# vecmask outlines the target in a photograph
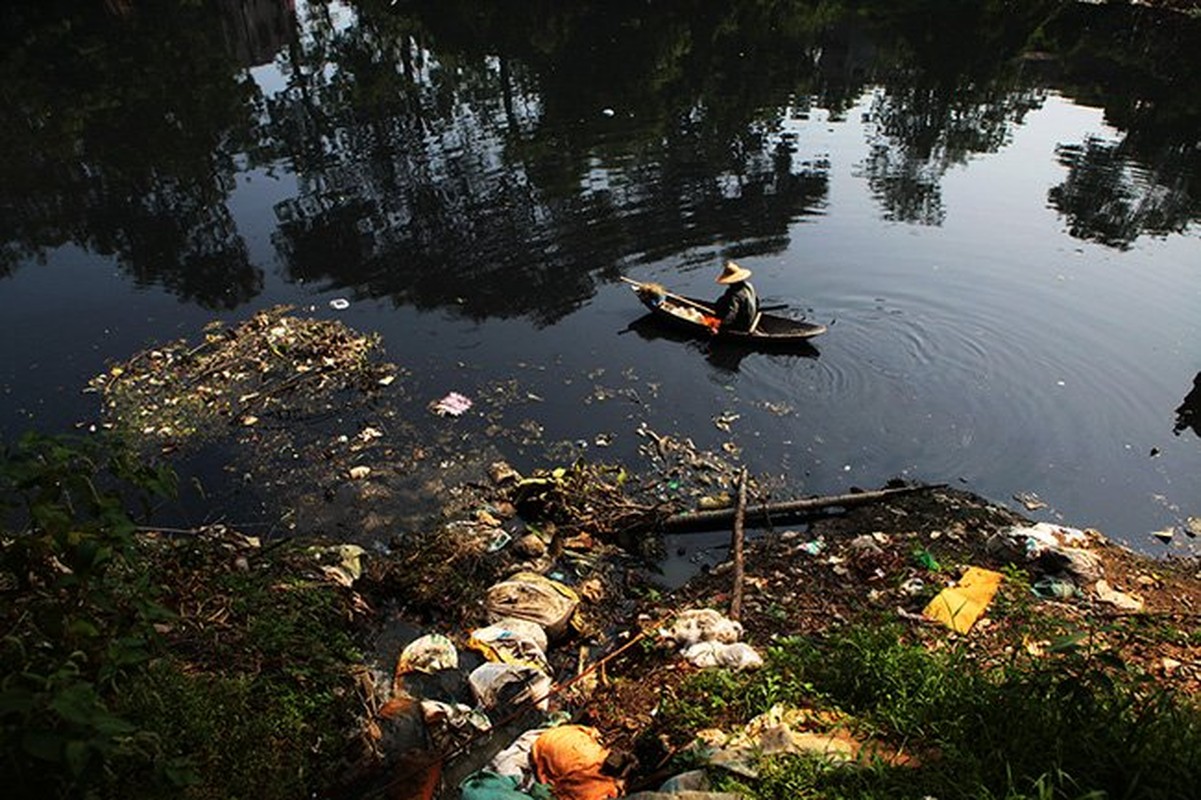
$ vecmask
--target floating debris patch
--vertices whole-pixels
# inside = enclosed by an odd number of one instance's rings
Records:
[[[88,387],[103,394],[104,425],[131,434],[136,441],[170,451],[189,440],[221,436],[232,428],[257,426],[282,417],[290,419],[328,411],[337,394],[353,389],[372,389],[391,382],[396,368],[375,358],[380,349],[378,336],[359,334],[338,321],[299,318],[290,314],[291,306],[279,306],[260,312],[234,328],[217,321],[206,327],[203,341],[196,346],[182,340],[139,353],[90,380]]]

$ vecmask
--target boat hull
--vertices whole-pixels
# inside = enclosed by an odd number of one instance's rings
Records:
[[[712,303],[693,298],[658,295],[635,286],[634,290],[639,299],[657,320],[678,330],[688,332],[699,337],[720,342],[736,344],[759,349],[786,348],[807,345],[809,340],[825,332],[827,326],[763,312],[755,331],[751,332],[719,330],[715,333],[704,321],[704,317],[713,315]]]

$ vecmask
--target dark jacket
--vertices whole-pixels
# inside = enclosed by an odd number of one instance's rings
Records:
[[[725,292],[715,303],[715,314],[721,321],[721,329],[729,329],[749,332],[758,312],[758,299],[753,286],[746,280],[728,286]]]

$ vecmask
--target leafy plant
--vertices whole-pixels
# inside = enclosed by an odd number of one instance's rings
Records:
[[[2,770],[5,785],[33,795],[66,793],[93,780],[108,763],[136,753],[139,727],[111,711],[106,697],[151,657],[158,637],[154,625],[172,616],[157,601],[147,576],[133,569],[135,524],[126,511],[126,496],[133,494],[145,498],[173,493],[176,479],[169,469],[142,464],[108,441],[53,438],[30,433],[0,455],[0,510],[4,524],[0,542],[0,572],[11,587],[0,615],[6,633],[0,643],[0,738],[4,751]]]

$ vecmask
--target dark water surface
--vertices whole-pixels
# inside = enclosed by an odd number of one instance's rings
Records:
[[[382,334],[390,358],[407,367],[414,422],[453,429],[464,447],[478,446],[483,422],[429,416],[423,404],[453,389],[474,397],[509,380],[541,442],[579,441],[600,458],[633,461],[640,422],[715,449],[732,442],[752,471],[785,475],[798,492],[839,492],[897,477],[955,483],[1005,503],[1017,492],[1038,492],[1054,515],[1156,553],[1148,532],[1201,515],[1201,413],[1185,404],[1201,361],[1201,20],[1143,8],[1034,2],[994,12],[965,3],[694,3],[667,10],[643,3],[374,2],[327,4],[229,1],[164,10],[135,3],[49,3],[4,11],[0,175],[0,434],[64,429],[95,414],[95,397],[79,393],[89,377],[154,341],[197,335],[201,326],[286,301]],[[649,328],[619,275],[660,282],[690,295],[717,295],[712,279],[726,257],[752,269],[764,302],[787,303],[832,327],[810,354],[773,355],[716,350]],[[549,463],[537,446],[508,442],[499,450],[525,468]],[[738,414],[727,434],[713,419]]]

